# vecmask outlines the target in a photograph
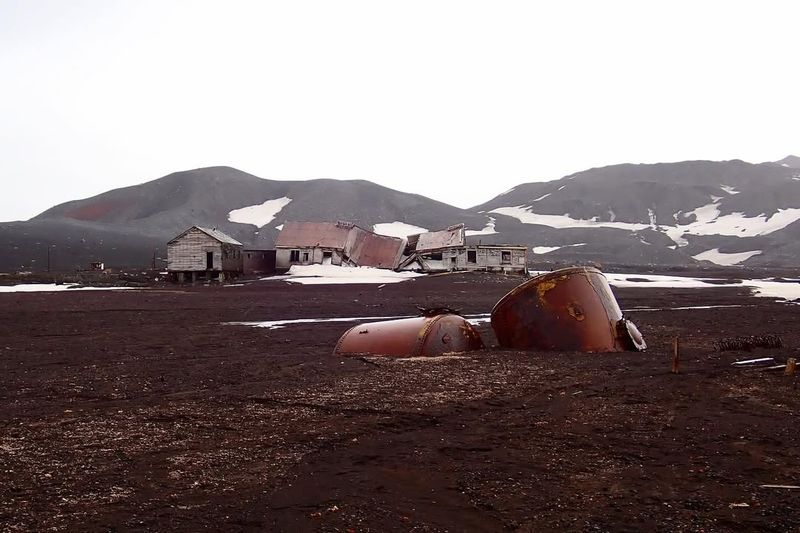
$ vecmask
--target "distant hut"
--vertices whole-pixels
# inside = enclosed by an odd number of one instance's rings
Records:
[[[398,267],[402,270],[416,270],[424,272],[467,271],[483,271],[524,274],[527,270],[527,247],[523,245],[499,244],[467,244],[464,224],[458,224],[441,230],[408,236],[404,259]]]
[[[167,269],[173,278],[182,283],[189,276],[193,282],[199,279],[215,279],[223,282],[228,277],[236,277],[243,272],[242,244],[226,234],[214,228],[206,228],[198,226],[192,226],[170,241],[167,246]]]

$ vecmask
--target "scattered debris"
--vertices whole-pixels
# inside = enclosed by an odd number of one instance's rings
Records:
[[[502,347],[529,350],[573,350],[594,352],[643,351],[646,345],[637,327],[631,322],[624,318],[606,278],[598,269],[590,267],[571,267],[539,275],[521,284],[507,294],[493,307],[491,318],[491,323],[499,342]]]
[[[673,340],[673,354],[671,370],[672,374],[678,374],[679,370],[680,356],[679,358],[680,344],[679,337],[675,336]]]
[[[781,336],[776,334],[766,334],[768,335],[746,336],[741,336],[719,339],[713,343],[716,351],[731,351],[740,350],[749,351],[756,347],[771,349],[783,348],[783,340]]]
[[[795,490],[796,490],[800,489],[800,486],[796,485],[792,485],[770,484],[763,484],[759,486],[762,488],[780,489]]]
[[[746,508],[751,506],[747,503],[743,502],[741,503],[732,503],[728,506],[731,508]]]
[[[745,366],[758,365],[762,365],[766,363],[771,363],[775,361],[773,357],[763,357],[765,358],[760,358],[738,361],[731,364],[734,366]]]

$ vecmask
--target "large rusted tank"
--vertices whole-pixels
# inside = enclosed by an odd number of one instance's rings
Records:
[[[346,356],[361,355],[383,355],[407,357],[414,356],[438,356],[446,353],[461,352],[480,349],[484,347],[481,337],[471,324],[461,316],[454,314],[441,314],[433,316],[426,316],[362,324],[349,329],[338,341],[333,354]]]
[[[613,352],[645,349],[646,345],[635,325],[624,318],[606,278],[599,270],[589,267],[571,267],[536,276],[515,288],[503,297],[494,307],[491,314],[491,324],[501,347],[528,350],[570,350],[590,352]]]

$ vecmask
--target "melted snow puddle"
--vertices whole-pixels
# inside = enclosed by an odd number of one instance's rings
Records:
[[[636,312],[665,311],[688,310],[716,309],[719,308],[731,308],[754,307],[751,305],[718,305],[696,306],[674,307],[657,308],[643,307],[639,307],[621,310],[626,313],[631,312]]]
[[[87,286],[80,286],[76,284],[19,284],[8,286],[0,286],[0,293],[38,292],[68,292],[91,291],[114,290],[124,290],[141,289],[144,287],[112,286],[99,287]]]
[[[292,324],[326,323],[341,322],[357,322],[362,321],[367,322],[410,318],[414,318],[419,315],[399,315],[397,316],[380,316],[320,318],[293,319],[269,321],[237,322],[227,322],[222,324],[227,325],[237,325],[270,329],[280,329]],[[475,325],[490,321],[490,313],[465,315],[463,316],[468,322]]]

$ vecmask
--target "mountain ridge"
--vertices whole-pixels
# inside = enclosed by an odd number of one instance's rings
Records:
[[[531,246],[533,260],[552,262],[591,261],[652,265],[702,264],[694,256],[751,265],[780,265],[797,261],[800,246],[794,244],[800,227],[800,167],[800,158],[789,156],[780,161],[755,164],[739,160],[613,165],[584,170],[552,181],[522,183],[473,208],[463,209],[416,194],[402,192],[364,180],[270,180],[224,165],[175,172],[140,184],[114,189],[90,197],[57,204],[27,221],[0,223],[0,246],[11,251],[0,259],[0,270],[40,268],[45,243],[58,249],[57,268],[79,268],[90,260],[105,260],[108,265],[143,265],[163,252],[165,242],[193,224],[217,227],[251,247],[271,247],[282,223],[288,220],[349,220],[369,229],[380,223],[400,222],[433,230],[463,221],[476,234],[471,240],[487,243],[519,243]],[[259,221],[238,218],[250,212],[261,213]]]

